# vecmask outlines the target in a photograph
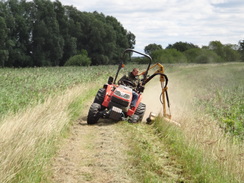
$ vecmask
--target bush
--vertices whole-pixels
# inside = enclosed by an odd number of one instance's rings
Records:
[[[195,60],[196,63],[216,63],[223,62],[223,59],[213,51],[209,50],[205,50],[203,49],[201,54],[196,57]]]
[[[196,58],[200,55],[201,55],[202,51],[202,49],[198,48],[191,48],[193,49],[186,50],[184,53],[185,57],[186,55],[187,61],[190,63],[192,63],[196,62]]]
[[[175,49],[167,49],[163,50],[157,50],[153,52],[152,53],[152,57],[154,61],[154,62],[171,63],[183,63],[187,62],[187,59],[184,54],[180,52]]]
[[[136,64],[148,64],[149,63],[149,59],[144,57],[133,57],[132,60],[133,63]]]
[[[85,54],[79,54],[81,55],[76,55],[72,57],[66,62],[64,66],[89,66],[91,63],[91,59]]]
[[[224,47],[225,57],[224,56],[225,61],[229,62],[234,61],[240,61],[241,57],[240,53],[236,50],[232,49],[230,45],[229,47],[228,45]]]
[[[190,49],[184,52],[184,54],[186,57],[188,62],[191,63],[215,63],[222,62],[223,60],[222,58],[213,51],[212,50],[196,48],[192,48],[194,49]]]

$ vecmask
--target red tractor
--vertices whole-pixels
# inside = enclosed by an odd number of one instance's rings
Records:
[[[116,73],[115,80],[113,77],[109,77],[108,82],[104,84],[103,88],[99,89],[92,104],[91,105],[88,113],[87,122],[89,124],[96,124],[100,118],[108,118],[116,121],[127,120],[132,123],[142,122],[143,117],[146,109],[146,105],[142,101],[142,92],[143,94],[145,84],[152,79],[155,75],[161,75],[160,80],[162,83],[162,88],[161,101],[163,105],[164,117],[170,118],[171,115],[166,114],[165,103],[165,97],[168,103],[169,108],[169,103],[167,91],[167,86],[168,80],[167,75],[163,74],[164,70],[162,65],[156,64],[150,68],[152,60],[150,56],[146,54],[141,53],[131,49],[126,49],[123,54],[123,59],[125,59],[125,54],[129,52],[134,52],[138,54],[142,55],[149,59],[149,63],[147,69],[143,72],[139,74],[144,76],[140,83],[143,83],[134,90],[137,93],[138,97],[136,104],[133,108],[130,105],[132,101],[133,91],[130,86],[134,84],[127,80],[120,80],[120,84],[116,84],[116,80],[118,76],[120,69],[124,67],[123,60],[119,65],[118,69]],[[152,75],[148,77],[148,70],[156,66],[161,67]],[[148,122],[151,120],[148,118]]]

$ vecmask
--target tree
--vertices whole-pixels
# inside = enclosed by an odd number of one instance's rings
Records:
[[[127,38],[129,43],[129,47],[127,48],[132,48],[133,50],[135,43],[136,45],[136,39],[135,41],[136,37],[133,33],[129,31],[128,33],[127,31]]]
[[[194,48],[198,48],[199,47],[191,43],[183,42],[179,41],[181,42],[177,42],[172,45],[170,44],[165,48],[168,49],[176,49],[178,51],[183,52],[190,49]]]
[[[244,61],[244,40],[240,40],[242,41],[239,41],[239,47],[240,45],[239,51],[241,56],[241,60]]]
[[[189,49],[184,52],[185,57],[186,56],[188,63],[195,63],[197,62],[196,59],[198,56],[202,54],[202,49],[198,48],[191,48],[193,49]]]
[[[26,10],[26,6],[23,5],[28,4],[24,1],[12,0],[8,0],[10,1],[5,2],[5,10],[4,8],[5,13],[4,16],[7,27],[9,29],[8,33],[8,37],[6,43],[6,47],[9,53],[8,61],[6,62],[6,66],[17,66],[24,67],[28,65],[31,65],[31,61],[29,53],[30,39],[29,40],[30,34],[30,27],[28,23],[29,18],[29,14]]]
[[[112,50],[108,50],[110,53],[112,57],[111,59],[112,61],[111,63],[113,64],[118,62],[122,52],[126,49],[129,48],[134,48],[135,42],[135,36],[133,33],[129,32],[123,28],[123,26],[117,20],[117,19],[111,16],[107,16],[106,19],[107,24],[109,24],[110,28],[111,29],[113,33],[113,37],[111,37],[111,39],[114,49]]]
[[[39,52],[38,48],[39,49],[44,52],[43,57],[43,59],[41,65],[43,65],[58,66],[63,55],[63,51],[64,41],[60,33],[59,26],[54,9],[54,5],[55,4],[50,1],[34,0],[34,1],[37,5],[37,10],[36,21],[34,27],[34,31],[33,36],[34,46],[33,50],[34,54]],[[37,44],[38,40],[39,39],[43,40],[41,45]],[[41,24],[43,26],[42,28],[37,24]],[[42,30],[37,30],[40,29]]]
[[[6,48],[6,42],[8,30],[5,22],[4,18],[0,17],[0,28],[1,26],[0,31],[0,66],[4,67],[5,65],[6,60],[7,62],[8,56],[8,52]]]
[[[127,31],[117,20],[116,18],[96,12],[91,13],[85,12],[81,12],[72,6],[64,6],[57,0],[53,2],[49,0],[35,0],[26,2],[26,0],[7,0],[5,1],[0,1],[0,17],[2,18],[0,21],[1,26],[0,28],[1,38],[0,48],[1,60],[4,61],[4,65],[9,67],[44,66],[62,66],[71,57],[79,53],[79,50],[83,49],[87,50],[89,56],[92,60],[92,64],[96,65],[103,64],[114,64],[124,49],[129,48],[133,48],[135,43],[135,35]]]
[[[70,58],[65,64],[65,66],[89,66],[91,64],[91,60],[88,56],[88,54],[86,50],[82,50],[81,53],[81,54],[76,55]]]
[[[162,50],[163,49],[161,45],[158,45],[154,43],[155,44],[151,44],[147,45],[144,49],[144,52],[149,55],[151,55],[154,51],[158,50]]]
[[[224,48],[225,58],[224,57],[225,61],[229,62],[234,61],[239,61],[241,57],[240,52],[239,54],[238,50],[232,49],[236,47],[235,45],[229,44],[225,44],[223,50]]]
[[[223,59],[213,51],[208,49],[201,49],[201,53],[195,58],[195,63],[216,63],[223,62]]]
[[[223,44],[219,41],[212,41],[208,44],[210,45],[208,46],[210,50],[212,50],[218,55],[223,58],[225,58],[224,48]]]
[[[186,63],[187,61],[187,59],[184,54],[180,52],[175,49],[167,49],[163,50],[163,49],[161,50],[157,50],[153,52],[152,53],[152,58],[154,62],[171,63]]]
[[[212,50],[213,51],[219,56],[221,57],[223,61],[228,61],[226,62],[233,61],[238,61],[240,59],[240,55],[236,49],[236,45],[228,44],[224,45],[219,41],[211,41],[209,44],[208,49]]]

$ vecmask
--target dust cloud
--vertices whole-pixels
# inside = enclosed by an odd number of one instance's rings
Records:
[[[145,87],[145,89],[143,94],[142,103],[146,104],[146,109],[145,114],[143,120],[143,122],[145,122],[151,112],[157,115],[161,114],[163,113],[163,109],[162,104],[160,101],[160,96],[162,91],[161,86],[161,84],[158,78],[153,78]]]
[[[169,110],[167,105],[166,103],[166,108],[167,114],[171,114],[172,116],[172,120],[177,121],[181,121],[184,117],[188,116],[190,107],[192,111],[192,106],[191,106],[189,101],[193,96],[193,92],[184,90],[184,85],[180,80],[176,79],[175,79],[173,75],[169,80],[168,87],[168,93],[170,106]],[[146,111],[143,120],[144,123],[151,112],[157,115],[161,114],[162,116],[163,112],[163,108],[162,104],[160,100],[160,96],[162,91],[160,80],[159,78],[153,78],[145,87],[145,89],[143,95],[142,103],[146,103]]]

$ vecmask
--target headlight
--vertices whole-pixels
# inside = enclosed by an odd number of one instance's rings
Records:
[[[113,93],[116,95],[123,98],[128,99],[130,98],[130,95],[120,91],[117,90]]]

